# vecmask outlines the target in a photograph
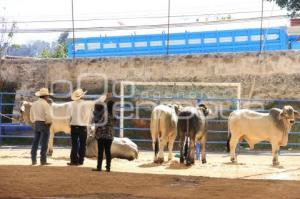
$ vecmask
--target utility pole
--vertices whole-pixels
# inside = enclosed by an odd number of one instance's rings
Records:
[[[263,36],[263,22],[264,8],[264,0],[261,0],[261,20],[260,35],[260,54],[261,54],[263,50],[263,45],[262,47],[263,42],[262,44]]]
[[[74,4],[73,0],[71,0],[72,15],[72,35],[73,33],[72,45],[73,55],[72,60],[74,63],[75,55],[75,33],[74,18]]]
[[[167,32],[167,52],[166,50],[167,57],[169,54],[169,45],[170,35],[169,37],[170,31],[170,8],[171,0],[168,0],[168,17]]]

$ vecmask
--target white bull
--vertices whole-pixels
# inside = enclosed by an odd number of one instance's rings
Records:
[[[245,109],[241,110],[237,110],[231,113],[228,120],[229,138],[228,142],[230,149],[232,162],[237,162],[236,152],[236,147],[239,141],[244,139],[249,145],[252,150],[255,144],[264,141],[268,141],[272,144],[273,165],[279,165],[278,156],[278,152],[281,146],[286,146],[288,142],[288,134],[290,131],[294,122],[295,118],[299,117],[299,113],[294,110],[292,106],[284,106],[282,110],[275,108],[271,109],[269,113],[260,113],[253,111]]]
[[[111,147],[111,158],[115,158],[126,159],[130,161],[138,158],[138,148],[136,144],[129,139],[127,138],[122,138],[114,137],[112,146]],[[94,136],[88,136],[87,140],[87,144],[86,157],[92,158],[98,156],[98,145],[97,141]],[[105,152],[103,157],[105,158]]]
[[[177,135],[177,123],[176,106],[161,105],[157,105],[153,110],[151,116],[151,121],[150,128],[151,130],[152,144],[154,152],[154,162],[161,163],[164,161],[164,156],[163,154],[165,145],[168,143],[169,154],[168,155],[168,160],[171,160],[173,156],[172,154],[173,146],[175,140]]]

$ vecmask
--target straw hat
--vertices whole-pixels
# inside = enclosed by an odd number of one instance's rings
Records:
[[[71,98],[73,101],[76,101],[80,99],[85,96],[85,95],[87,91],[83,91],[82,89],[78,89],[76,90],[72,93]]]
[[[41,88],[40,90],[35,93],[35,96],[41,97],[44,96],[49,96],[54,94],[48,92],[50,91],[46,88]]]

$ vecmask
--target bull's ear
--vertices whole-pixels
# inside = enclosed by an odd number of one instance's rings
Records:
[[[21,112],[25,112],[25,105],[23,103],[20,108],[20,112],[23,113]]]
[[[179,113],[179,107],[176,103],[175,105],[173,105],[176,115],[177,114]]]
[[[174,106],[176,114],[178,114],[182,111],[183,107],[182,105],[178,104],[177,104]]]
[[[180,113],[184,108],[184,106],[183,105],[179,105],[179,108],[178,109]]]
[[[204,115],[207,116],[210,114],[210,110],[206,108],[205,110],[204,108]]]
[[[211,113],[212,115],[212,110],[210,109],[205,110],[207,111],[207,115],[206,116],[210,115]]]
[[[283,118],[285,114],[285,112],[281,110],[278,116],[278,117],[279,120],[283,119]]]
[[[300,119],[300,113],[299,112],[294,110],[294,116],[296,119]]]

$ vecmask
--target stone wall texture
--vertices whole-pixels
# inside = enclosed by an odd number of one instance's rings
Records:
[[[31,93],[41,87],[48,86],[53,82],[63,80],[67,80],[72,82],[76,85],[78,77],[83,75],[83,86],[87,89],[96,89],[100,86],[93,80],[92,75],[99,76],[105,75],[108,79],[116,81],[126,80],[135,81],[166,81],[189,82],[237,82],[242,84],[242,98],[289,98],[293,99],[300,98],[300,52],[271,52],[260,55],[254,53],[238,54],[198,55],[190,55],[163,57],[141,57],[119,58],[76,59],[75,61],[67,59],[5,59],[0,64],[0,77],[2,81],[17,82],[18,87],[17,90]],[[57,89],[65,89],[66,85],[58,84]],[[98,80],[96,76],[94,80]]]

